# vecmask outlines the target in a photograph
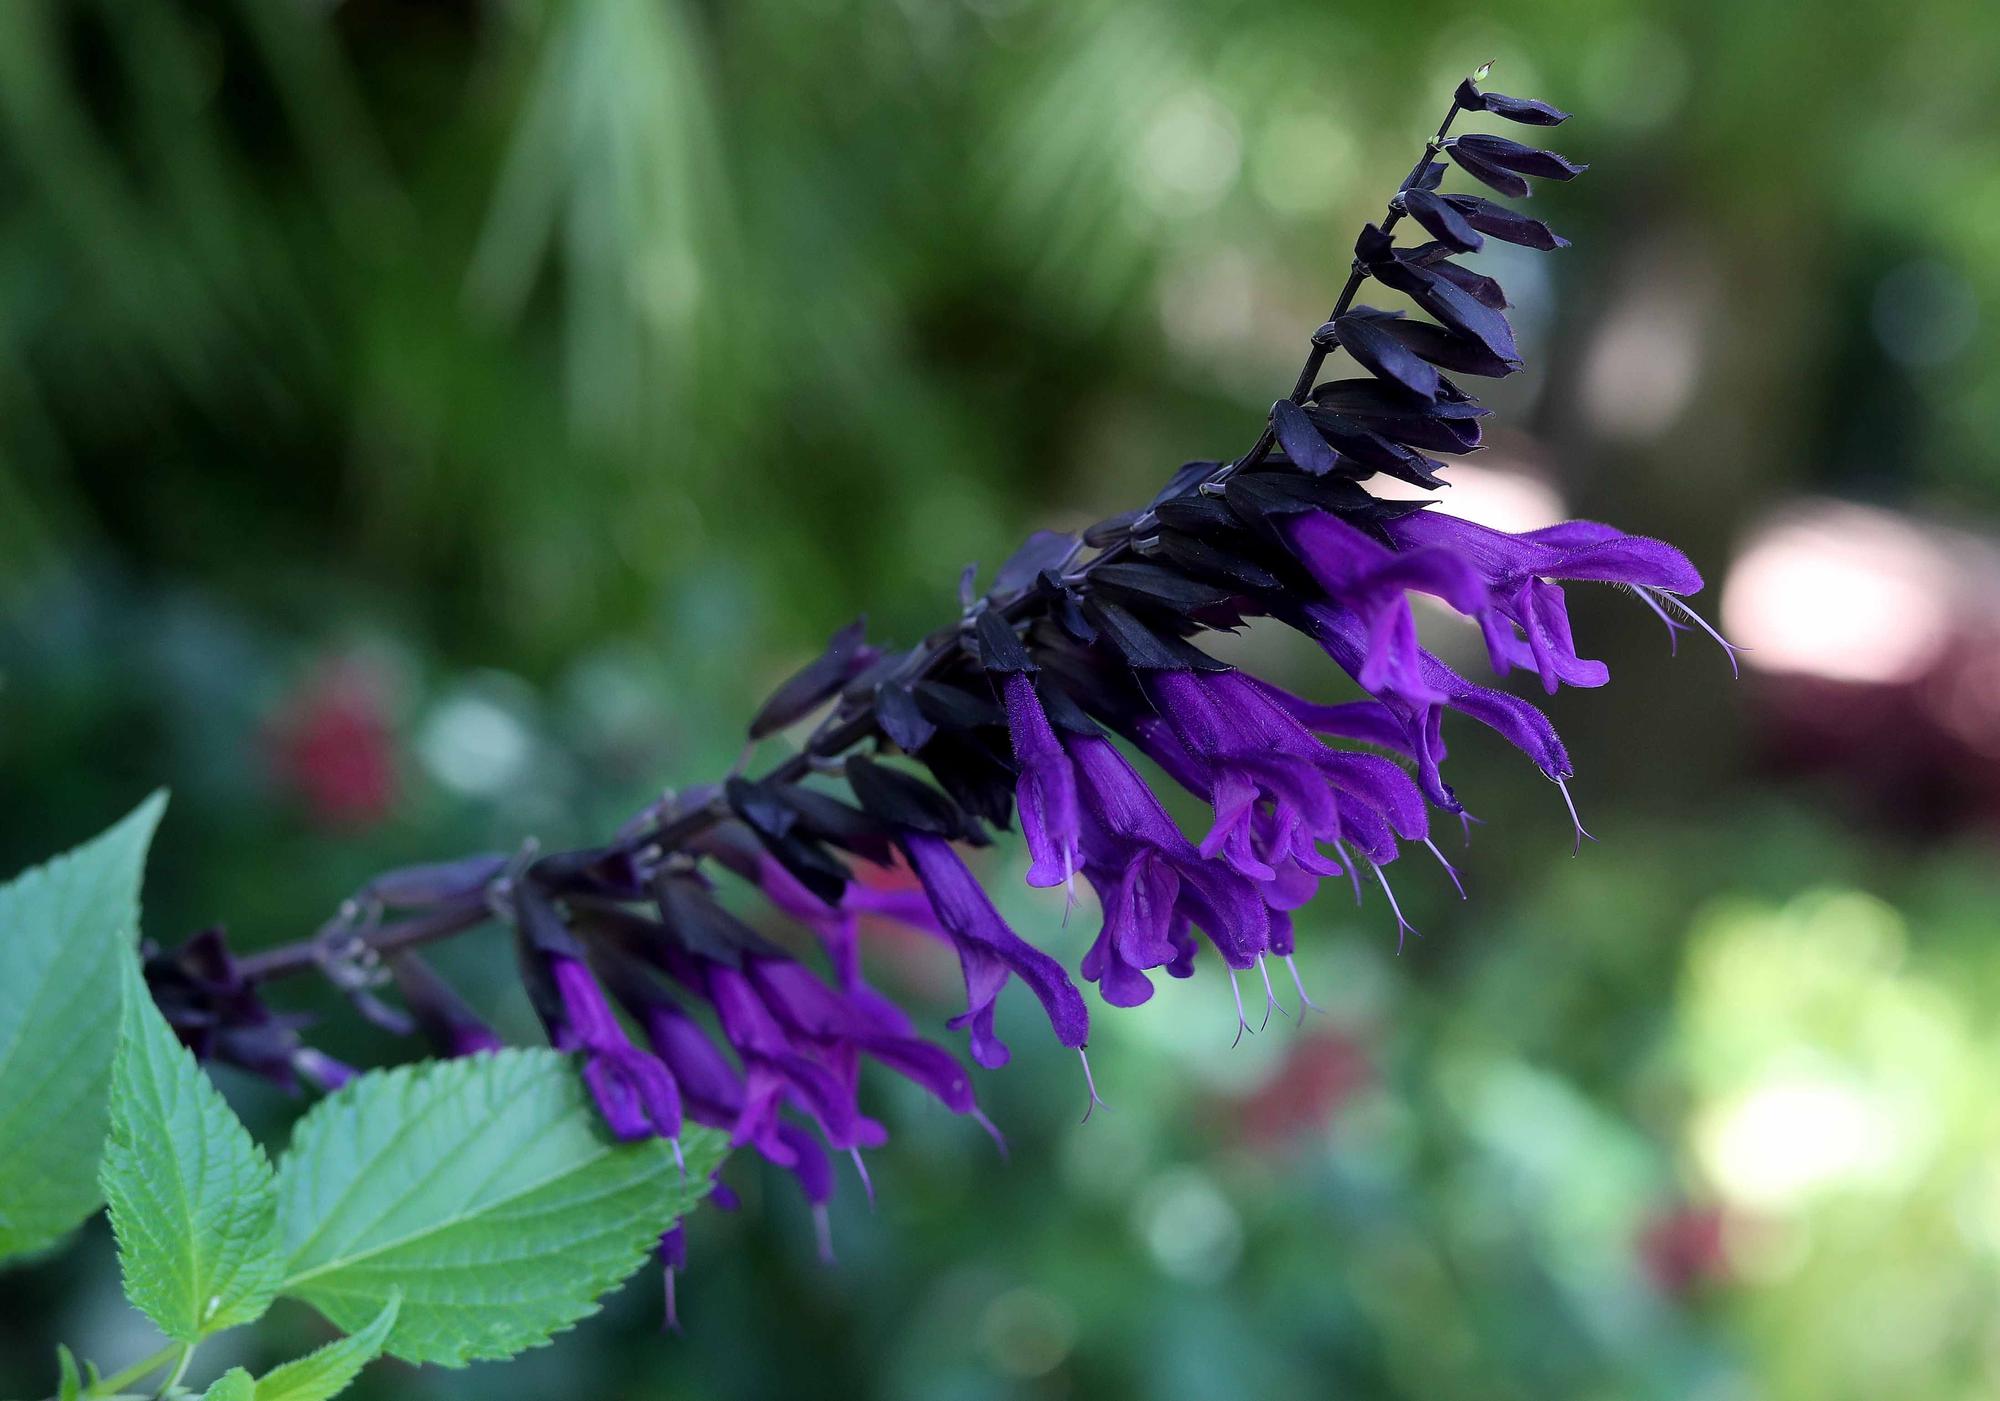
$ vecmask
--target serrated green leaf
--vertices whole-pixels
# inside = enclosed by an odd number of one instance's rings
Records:
[[[118,1246],[127,1297],[171,1338],[185,1343],[257,1318],[268,1307],[283,1271],[282,1245],[276,1228],[277,1196],[273,1172],[264,1154],[156,1008],[133,953],[121,959],[121,1030],[110,1092],[110,1128],[100,1176]]]
[[[398,1291],[363,1330],[326,1345],[304,1357],[285,1363],[256,1382],[254,1401],[327,1401],[349,1386],[364,1365],[378,1357],[395,1323],[402,1296]]]
[[[725,1146],[722,1134],[692,1128],[683,1139],[685,1177],[664,1141],[618,1144],[604,1132],[570,1058],[548,1050],[516,1050],[369,1073],[323,1101],[301,1120],[279,1171],[280,1225],[291,1257],[282,1293],[308,1301],[344,1330],[357,1330],[401,1287],[403,1306],[384,1350],[405,1360],[450,1365],[509,1356],[541,1343],[596,1310],[598,1297],[638,1268],[659,1235],[703,1196]]]
[[[106,1127],[105,1097],[117,1034],[116,961],[136,940],[139,889],[145,854],[166,800],[157,793],[98,838],[0,887],[0,1259],[52,1246],[99,1205],[96,1169]]]
[[[202,1394],[202,1401],[253,1401],[257,1394],[257,1385],[248,1371],[240,1366],[229,1370],[216,1379]]]

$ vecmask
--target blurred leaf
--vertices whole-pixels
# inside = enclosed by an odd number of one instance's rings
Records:
[[[60,1377],[56,1401],[76,1401],[82,1395],[83,1381],[80,1369],[74,1354],[67,1346],[58,1345]]]
[[[539,1344],[597,1309],[597,1297],[635,1271],[662,1233],[706,1193],[725,1140],[709,1130],[690,1130],[683,1140],[684,1176],[664,1140],[619,1145],[608,1140],[570,1059],[551,1050],[515,1050],[364,1075],[314,1108],[300,1123],[279,1172],[280,1222],[292,1256],[283,1292],[310,1302],[343,1329],[358,1329],[401,1287],[404,1301],[386,1350],[408,1361],[448,1364],[505,1357]]]
[[[118,1245],[127,1297],[171,1338],[188,1343],[261,1316],[273,1298],[282,1269],[273,1173],[264,1154],[156,1008],[133,955],[121,963],[122,1030],[110,1088],[110,1131],[100,1175]]]
[[[255,1401],[325,1401],[345,1390],[367,1363],[378,1356],[396,1321],[401,1301],[401,1292],[395,1292],[373,1320],[359,1332],[326,1345],[306,1356],[281,1365],[257,1381],[254,1390]]]
[[[203,1401],[254,1401],[259,1389],[248,1371],[240,1366],[229,1370],[216,1379],[203,1394]]]
[[[134,942],[138,921],[138,893],[147,848],[166,801],[156,793],[103,835],[73,852],[25,873],[0,889],[0,1258],[47,1247],[82,1221],[100,1202],[96,1169],[106,1129],[105,1094],[117,1038],[118,1004],[115,993],[118,961]]]

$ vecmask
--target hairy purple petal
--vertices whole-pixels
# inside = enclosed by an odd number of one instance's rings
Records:
[[[1109,881],[1121,880],[1131,861],[1144,850],[1164,856],[1181,882],[1165,939],[1175,955],[1167,971],[1183,978],[1191,971],[1195,948],[1188,927],[1198,924],[1231,968],[1248,968],[1267,944],[1268,917],[1255,885],[1223,864],[1203,859],[1176,825],[1139,774],[1108,739],[1080,735],[1068,737],[1068,746],[1076,762],[1083,797],[1094,826],[1086,829],[1086,869],[1102,896]],[[1199,793],[1207,784],[1183,750],[1176,762],[1187,766],[1187,785]],[[1127,944],[1130,953],[1151,941]],[[1178,742],[1166,733],[1164,741],[1178,749]]]
[[[1484,581],[1485,597],[1473,608],[1454,598],[1453,605],[1480,622],[1494,669],[1503,675],[1517,665],[1533,669],[1551,694],[1562,684],[1587,687],[1604,684],[1609,675],[1603,664],[1578,657],[1558,579],[1602,581],[1657,588],[1677,595],[1700,590],[1702,579],[1680,551],[1659,541],[1630,536],[1596,522],[1571,522],[1515,535],[1438,512],[1420,512],[1386,523],[1390,536],[1406,550],[1441,549],[1468,562]]]
[[[1020,976],[1041,1001],[1060,1044],[1079,1047],[1088,1040],[1088,1014],[1083,1001],[1059,963],[1018,936],[996,912],[984,891],[947,841],[924,833],[904,832],[899,840],[960,958],[968,999],[968,1009],[948,1025],[970,1029],[973,1059],[990,1069],[1005,1064],[1011,1054],[992,1028],[997,997],[1010,976]]]
[[[1462,612],[1472,613],[1487,604],[1487,588],[1471,563],[1452,550],[1416,548],[1397,552],[1327,512],[1308,512],[1287,519],[1283,529],[1288,545],[1331,600],[1366,620],[1370,642],[1359,682],[1371,692],[1394,686],[1414,700],[1438,699],[1426,690],[1418,663],[1418,642],[1405,592],[1415,590],[1434,594]]]
[[[1551,778],[1567,777],[1572,771],[1566,751],[1545,714],[1525,700],[1469,682],[1432,654],[1423,651],[1419,657],[1424,693],[1436,699],[1416,700],[1392,689],[1377,694],[1377,703],[1402,726],[1401,748],[1417,760],[1419,781],[1430,800],[1452,811],[1460,807],[1439,769],[1447,754],[1441,733],[1444,709],[1457,709],[1495,730],[1531,758]],[[1360,619],[1340,608],[1312,604],[1305,611],[1314,637],[1337,664],[1353,675],[1363,668],[1368,635]],[[1317,707],[1290,697],[1286,706],[1303,724],[1326,733],[1340,733],[1354,712],[1344,707]],[[1377,725],[1380,717],[1371,716],[1363,723]]]

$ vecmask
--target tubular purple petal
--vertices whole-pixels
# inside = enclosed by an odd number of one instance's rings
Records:
[[[1455,812],[1460,806],[1439,772],[1446,753],[1441,732],[1442,711],[1449,706],[1491,727],[1529,756],[1548,777],[1565,777],[1572,771],[1568,755],[1550,721],[1535,705],[1516,697],[1471,683],[1433,655],[1423,651],[1419,659],[1425,691],[1438,699],[1416,700],[1393,689],[1376,693],[1378,702],[1401,723],[1407,750],[1418,760],[1418,775],[1426,794],[1437,804]],[[1366,634],[1359,619],[1342,609],[1312,604],[1303,611],[1315,639],[1336,663],[1352,675],[1359,672],[1365,660]],[[1324,707],[1312,707],[1310,713],[1295,712],[1304,724],[1312,725]]]
[[[1028,674],[1017,672],[1005,676],[1004,693],[1009,735],[1019,774],[1016,785],[1017,810],[1032,862],[1026,878],[1029,885],[1043,888],[1072,883],[1077,868],[1078,816],[1076,781],[1070,759],[1057,739]]]
[[[1659,541],[1630,536],[1597,522],[1575,521],[1519,534],[1510,534],[1438,512],[1420,512],[1386,523],[1387,532],[1406,550],[1441,549],[1465,559],[1484,581],[1484,598],[1473,608],[1453,599],[1454,605],[1479,620],[1494,670],[1503,675],[1517,665],[1533,669],[1551,694],[1562,684],[1590,688],[1609,680],[1606,667],[1577,655],[1559,579],[1611,582],[1655,588],[1678,594],[1699,591],[1702,579],[1680,551]]]
[[[676,1081],[659,1059],[633,1046],[613,1013],[600,985],[581,960],[562,954],[547,955],[548,971],[560,1003],[561,1013],[551,1031],[557,1049],[583,1053],[585,1081],[614,1135],[627,1141],[653,1136],[676,1137],[681,1129],[682,1105]]]
[[[968,998],[968,1010],[948,1024],[969,1029],[973,1059],[991,1069],[1007,1063],[1009,1051],[993,1030],[994,1005],[1009,976],[1020,976],[1041,1001],[1059,1043],[1072,1047],[1084,1045],[1088,1037],[1088,1014],[1081,997],[1058,962],[1018,937],[997,913],[984,891],[947,841],[924,833],[904,832],[898,839],[959,956]]]
[[[1463,612],[1472,613],[1487,603],[1487,588],[1471,562],[1447,549],[1412,548],[1399,553],[1326,512],[1312,511],[1288,519],[1283,528],[1288,545],[1331,600],[1365,619],[1370,632],[1364,669],[1356,677],[1365,689],[1376,692],[1392,685],[1416,701],[1440,699],[1427,691],[1418,661],[1419,648],[1406,594],[1409,589],[1433,594]]]

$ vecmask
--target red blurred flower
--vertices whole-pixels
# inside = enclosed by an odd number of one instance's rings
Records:
[[[1684,1297],[1700,1284],[1725,1278],[1729,1271],[1727,1240],[1730,1223],[1720,1206],[1681,1203],[1655,1215],[1642,1226],[1636,1245],[1639,1263],[1659,1291],[1674,1297]]]
[[[1319,1030],[1297,1036],[1277,1072],[1255,1091],[1237,1102],[1236,1111],[1243,1139],[1253,1147],[1274,1148],[1325,1129],[1344,1105],[1374,1077],[1364,1046],[1350,1034],[1335,1030]]]
[[[314,822],[333,827],[363,827],[383,820],[393,808],[399,791],[388,679],[375,664],[343,657],[315,667],[293,693],[278,706],[269,723],[267,753],[273,778],[300,802]]]

